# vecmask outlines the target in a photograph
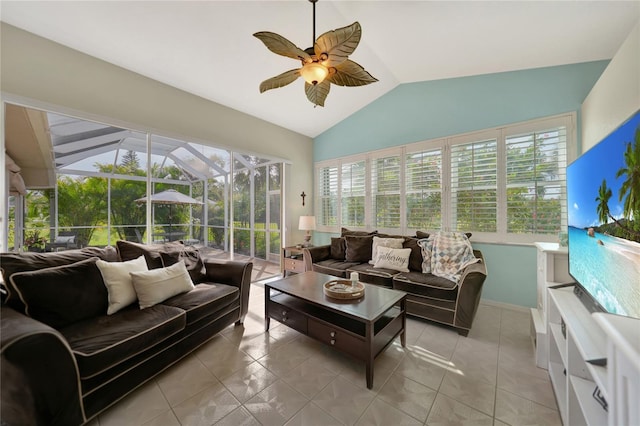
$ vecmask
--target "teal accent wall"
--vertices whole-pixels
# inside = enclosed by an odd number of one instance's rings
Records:
[[[596,61],[586,63],[440,80],[402,84],[321,134],[314,139],[314,162],[426,140],[469,132],[579,110],[582,103],[610,61]]]
[[[579,121],[581,105],[609,63],[605,60],[576,64],[432,81],[403,84],[378,99],[321,134],[314,139],[314,162],[427,140],[490,128],[570,112],[577,112]],[[534,308],[537,304],[536,283],[536,249],[532,246],[475,243],[472,239],[473,246],[483,252],[487,265],[488,277],[483,288],[482,298],[497,302]],[[315,232],[314,245],[329,243],[332,235]]]

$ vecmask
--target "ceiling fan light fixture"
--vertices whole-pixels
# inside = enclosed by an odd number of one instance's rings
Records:
[[[311,62],[306,64],[301,68],[300,73],[304,80],[308,83],[314,85],[318,84],[323,82],[328,75],[329,71],[327,67],[318,62]]]

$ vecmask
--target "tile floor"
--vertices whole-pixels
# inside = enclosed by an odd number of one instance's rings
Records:
[[[529,317],[527,313],[485,305],[480,306],[469,337],[459,337],[455,331],[408,317],[407,346],[402,348],[398,339],[376,360],[373,390],[366,389],[364,366],[274,321],[268,334],[264,332],[264,290],[260,284],[252,284],[249,314],[242,327],[229,327],[195,352],[109,409],[91,422],[90,426],[157,425],[165,426],[182,425],[319,425],[561,425],[554,396],[546,370],[536,368],[529,333]]]

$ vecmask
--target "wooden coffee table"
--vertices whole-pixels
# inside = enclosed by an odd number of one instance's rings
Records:
[[[386,349],[399,334],[402,346],[406,345],[406,293],[392,289],[366,284],[364,297],[353,300],[343,300],[330,298],[324,294],[323,284],[337,278],[333,276],[310,271],[265,284],[265,330],[269,330],[271,318],[304,334],[365,362],[366,366],[366,382],[369,389],[373,387],[373,368],[375,358]]]

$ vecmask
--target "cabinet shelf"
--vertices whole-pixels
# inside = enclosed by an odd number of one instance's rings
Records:
[[[601,405],[594,399],[593,394],[595,387],[594,382],[574,376],[570,376],[570,382],[581,412],[587,425],[591,425],[598,426],[607,424],[607,413]]]

